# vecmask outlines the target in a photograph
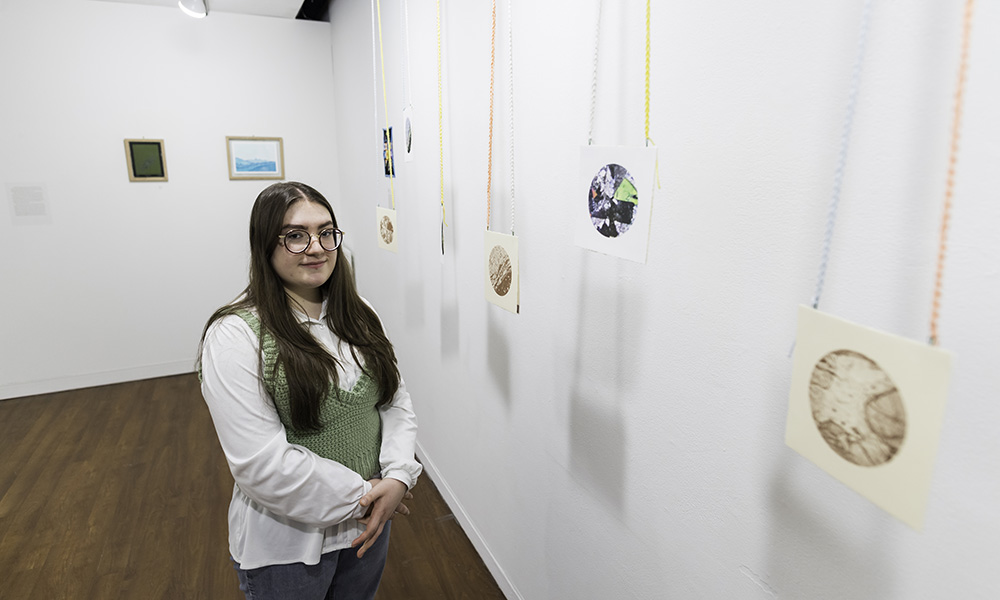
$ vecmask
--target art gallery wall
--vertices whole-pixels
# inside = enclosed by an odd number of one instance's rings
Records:
[[[144,6],[89,0],[7,0],[0,4],[0,184],[5,202],[0,224],[0,340],[0,398],[192,371],[202,326],[213,310],[237,294],[246,283],[248,214],[256,194],[270,182],[228,180],[225,136],[282,136],[287,178],[309,181],[323,189],[337,185],[329,27],[324,23],[214,13],[202,21],[186,17],[175,7]],[[143,137],[164,140],[169,181],[132,183],[127,178],[123,139]],[[43,188],[48,217],[15,217],[9,195],[11,185]]]
[[[983,2],[976,11],[941,318],[941,346],[955,353],[955,364],[924,529],[914,532],[783,445],[797,307],[814,293],[862,13],[859,2],[652,3],[650,135],[659,148],[659,175],[646,265],[575,248],[567,211],[586,196],[578,173],[579,147],[588,142],[597,2],[513,2],[515,223],[520,246],[521,313],[515,316],[485,301],[483,292],[490,76],[490,3],[442,0],[446,253],[440,244],[438,92],[434,2],[408,2],[409,51],[416,158],[395,163],[398,255],[376,248],[375,208],[392,204],[381,161],[382,89],[373,92],[371,4],[336,1],[331,7],[335,107],[343,223],[355,245],[360,289],[384,316],[420,419],[420,456],[509,598],[993,598],[1000,594],[995,575],[1000,444],[992,426],[998,419],[1000,212],[1000,117],[993,108],[1000,93],[1000,6]],[[875,2],[821,310],[914,340],[927,340],[964,2],[913,2]],[[645,2],[605,2],[598,65],[595,143],[607,145],[643,145]],[[506,1],[498,3],[492,228],[509,233],[511,225]],[[389,120],[400,137],[407,73],[403,0],[381,1]]]

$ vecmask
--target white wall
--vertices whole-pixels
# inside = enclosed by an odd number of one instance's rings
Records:
[[[337,157],[333,126],[330,32],[328,24],[217,13],[198,21],[172,8],[84,0],[7,0],[0,5],[0,175],[4,201],[0,224],[0,398],[192,371],[202,325],[213,310],[236,295],[246,283],[248,214],[256,194],[270,182],[228,180],[225,137],[229,135],[283,136],[287,178],[308,181],[323,191],[337,189]],[[128,182],[123,138],[164,138],[169,182]],[[48,224],[13,218],[7,191],[9,185],[36,184],[46,189],[50,215]]]
[[[1000,443],[993,426],[1000,416],[997,336],[1000,287],[998,117],[1000,5],[984,2],[977,8],[941,326],[943,346],[957,356],[924,532],[912,531],[793,452],[783,442],[796,307],[812,297],[863,2],[655,2],[653,9],[652,137],[659,145],[661,188],[656,196],[648,263],[640,265],[580,250],[561,214],[577,192],[578,147],[587,141],[595,1],[515,2],[517,225],[521,251],[522,312],[517,317],[486,303],[482,292],[489,76],[490,2],[444,1],[448,254],[439,255],[437,95],[434,2],[408,2],[417,161],[398,164],[399,255],[375,248],[374,207],[388,200],[373,113],[370,4],[338,1],[332,4],[336,124],[345,228],[351,227],[361,288],[379,309],[391,333],[421,421],[420,452],[509,597],[532,599],[609,598],[992,598],[1000,596],[997,562]],[[961,26],[961,0],[876,1],[823,310],[910,339],[926,340]],[[642,144],[644,1],[605,2],[596,139],[599,144]],[[500,2],[494,229],[508,229],[506,4]],[[405,87],[400,0],[382,1],[390,120],[399,132]]]
[[[489,3],[444,0],[448,255],[439,258],[436,61],[432,2],[409,2],[417,161],[398,164],[399,255],[374,247],[374,205],[387,199],[373,110],[369,3],[334,1],[332,25],[220,14],[195,22],[170,9],[81,0],[0,0],[0,185],[28,183],[46,187],[51,222],[33,225],[0,215],[0,398],[190,370],[203,320],[244,285],[247,211],[263,183],[227,181],[225,135],[283,135],[288,178],[307,181],[330,195],[357,256],[361,290],[381,311],[392,335],[421,420],[420,453],[510,598],[992,598],[1000,594],[995,576],[1000,453],[997,352],[1000,238],[997,95],[1000,18],[995,2],[978,5],[942,317],[942,345],[957,357],[924,533],[914,533],[783,446],[795,307],[812,294],[861,8],[860,2],[655,3],[651,137],[659,143],[661,176],[646,266],[578,250],[561,218],[577,180],[577,147],[587,141],[594,1],[515,2],[517,227],[521,245],[522,314],[514,316],[484,302],[481,252],[485,205]],[[823,310],[915,340],[926,337],[960,27],[961,1],[877,1]],[[643,2],[605,3],[597,141],[602,144],[642,144]],[[507,229],[506,3],[500,2],[494,228]],[[122,138],[165,138],[170,182],[128,183]],[[400,0],[384,0],[390,114],[398,132],[403,93]]]

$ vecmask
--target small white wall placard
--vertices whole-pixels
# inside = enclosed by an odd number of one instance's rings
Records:
[[[7,189],[10,202],[10,213],[14,224],[51,224],[45,189],[42,185],[28,185],[8,184]]]

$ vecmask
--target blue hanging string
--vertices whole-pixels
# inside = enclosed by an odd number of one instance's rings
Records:
[[[873,0],[866,0],[863,6],[856,58],[852,72],[845,118],[842,128],[837,164],[834,174],[833,188],[828,209],[826,228],[815,292],[812,301],[812,308],[817,309],[822,293],[832,244],[832,240],[839,204],[848,149],[859,89],[862,66],[864,59]]]

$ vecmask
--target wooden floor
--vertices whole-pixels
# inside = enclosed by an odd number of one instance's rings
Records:
[[[194,375],[184,375],[17,399],[0,401],[0,599],[242,599],[228,555],[226,515],[232,488],[231,478]],[[409,505],[414,514],[394,519],[389,559],[377,599],[500,599],[505,598],[430,479],[423,474]]]

